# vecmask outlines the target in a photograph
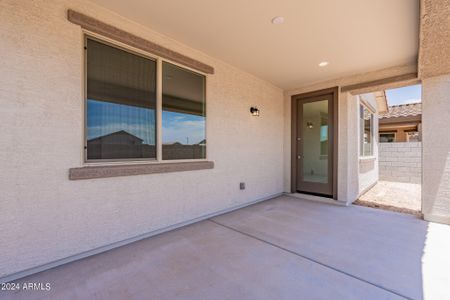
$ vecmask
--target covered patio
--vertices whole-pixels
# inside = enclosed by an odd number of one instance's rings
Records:
[[[0,299],[392,299],[450,299],[450,145],[448,117],[450,113],[450,0],[285,0],[232,1],[54,0],[1,0],[0,5],[0,137],[3,143],[0,152]],[[420,84],[422,107],[422,146],[409,163],[421,166],[420,216],[353,205],[356,200],[380,180],[379,114],[388,108],[385,91]],[[406,196],[402,190],[398,195],[385,193],[389,200]],[[397,149],[394,160],[405,154]]]
[[[446,286],[450,280],[450,257],[450,228],[445,225],[429,223],[409,215],[356,206],[345,207],[309,201],[289,196],[282,196],[168,232],[21,279],[20,283],[33,282],[50,283],[51,291],[23,291],[1,295],[6,299],[173,299],[357,299],[449,299],[450,291]]]

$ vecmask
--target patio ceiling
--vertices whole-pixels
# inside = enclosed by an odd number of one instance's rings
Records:
[[[310,83],[357,73],[367,72],[397,65],[416,63],[418,54],[419,0],[346,0],[342,1],[328,0],[285,0],[219,1],[197,0],[188,1],[144,0],[94,0],[92,1],[123,16],[148,27],[271,82],[284,89],[294,88]],[[283,24],[275,25],[270,22],[274,16],[282,16],[286,19]],[[321,68],[317,65],[323,61],[328,61],[329,65]]]

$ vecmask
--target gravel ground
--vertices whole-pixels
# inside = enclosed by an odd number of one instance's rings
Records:
[[[375,186],[360,197],[354,204],[390,210],[400,212],[409,213],[417,215],[420,215],[421,207],[421,184],[403,183],[397,182],[379,181]]]

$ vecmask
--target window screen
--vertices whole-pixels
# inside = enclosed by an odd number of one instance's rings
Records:
[[[87,43],[87,123],[87,160],[106,159],[133,159],[156,158],[155,144],[156,140],[156,116],[155,112],[156,104],[156,61],[88,38]]]

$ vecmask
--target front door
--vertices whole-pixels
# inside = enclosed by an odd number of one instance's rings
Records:
[[[330,197],[334,196],[333,186],[334,188],[334,131],[335,127],[334,102],[335,95],[331,92],[323,95],[303,96],[293,97],[293,108],[296,109],[294,124],[295,128],[293,136],[294,142],[293,168],[295,173],[295,192],[316,194]]]

